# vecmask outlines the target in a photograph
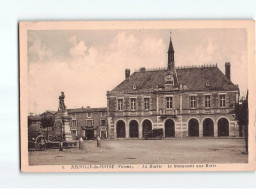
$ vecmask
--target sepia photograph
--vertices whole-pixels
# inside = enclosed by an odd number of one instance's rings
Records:
[[[227,21],[202,21],[127,21],[41,22],[19,22],[20,86],[20,146],[21,170],[25,172],[131,172],[180,171],[255,171],[255,128],[253,124],[255,112],[255,90],[255,82],[254,47],[255,43],[254,32],[255,25],[253,20]]]

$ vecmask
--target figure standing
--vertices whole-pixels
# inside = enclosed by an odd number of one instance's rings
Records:
[[[59,109],[57,110],[61,111],[65,111],[66,107],[64,102],[65,96],[63,91],[62,91],[60,96],[59,97]]]

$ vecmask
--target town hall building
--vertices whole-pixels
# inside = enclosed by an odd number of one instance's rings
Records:
[[[206,137],[239,136],[238,126],[234,116],[234,108],[239,99],[239,87],[231,82],[231,63],[225,62],[225,74],[223,74],[216,64],[212,65],[207,65],[180,67],[175,65],[175,55],[173,44],[171,38],[170,39],[168,54],[168,63],[166,68],[152,69],[147,69],[143,67],[131,74],[129,69],[125,69],[125,80],[112,90],[107,92],[107,108],[108,134],[109,138],[143,138],[145,134],[154,129],[162,129],[163,137],[174,137],[178,138],[187,137]]]

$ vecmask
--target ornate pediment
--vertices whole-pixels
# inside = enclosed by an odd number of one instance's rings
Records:
[[[172,72],[168,72],[165,76],[165,84],[170,85],[174,85],[174,74]]]

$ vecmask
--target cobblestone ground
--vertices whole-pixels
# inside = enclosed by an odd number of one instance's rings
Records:
[[[78,150],[77,148],[65,149],[62,152],[57,149],[50,149],[42,151],[29,151],[29,161],[30,165],[64,165],[79,164],[83,165],[90,164],[143,164],[150,163],[148,164],[186,163],[244,163],[248,162],[248,155],[242,154],[245,151],[244,146],[244,139],[232,139],[189,138],[185,139],[174,139],[152,140],[101,140],[102,147],[97,149],[96,141],[92,140],[84,142],[84,150]]]

